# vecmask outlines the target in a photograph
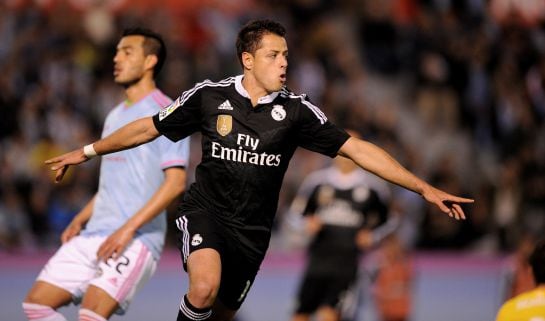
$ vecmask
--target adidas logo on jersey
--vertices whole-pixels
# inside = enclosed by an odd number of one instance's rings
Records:
[[[225,100],[223,103],[218,106],[218,109],[221,110],[233,110],[233,108],[230,103],[229,100]]]

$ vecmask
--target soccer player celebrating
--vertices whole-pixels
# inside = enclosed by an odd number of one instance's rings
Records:
[[[131,150],[117,152],[102,159],[98,191],[95,196],[74,218],[61,236],[63,244],[42,270],[23,303],[24,313],[30,321],[57,321],[66,320],[56,309],[71,302],[80,303],[79,320],[93,321],[106,320],[115,312],[124,314],[137,289],[143,285],[153,274],[163,247],[166,230],[165,208],[185,189],[186,174],[184,168],[188,163],[189,144],[187,139],[175,144],[163,136],[150,143]],[[154,78],[162,67],[166,54],[164,43],[159,35],[147,29],[131,29],[125,31],[117,46],[114,74],[115,82],[125,88],[126,100],[113,109],[106,118],[102,136],[105,137],[126,124],[143,117],[153,115],[173,101],[156,88]]]
[[[102,155],[131,148],[153,140],[162,134],[175,142],[196,132],[202,133],[202,160],[196,171],[196,180],[185,195],[176,221],[179,231],[180,249],[184,265],[189,277],[189,288],[180,305],[178,320],[231,320],[245,299],[267,250],[282,181],[289,162],[296,148],[301,147],[333,157],[339,155],[349,158],[361,167],[389,181],[418,193],[452,217],[459,219],[465,218],[461,205],[473,200],[454,196],[429,185],[405,169],[382,149],[368,142],[352,137],[329,121],[325,115],[303,95],[298,95],[285,88],[288,51],[284,26],[268,19],[248,22],[239,32],[236,43],[237,52],[244,74],[217,82],[205,81],[186,91],[168,107],[152,117],[143,118],[125,126],[111,135],[84,147],[46,161],[56,173],[56,179],[60,181],[69,166],[84,162],[96,154]]]

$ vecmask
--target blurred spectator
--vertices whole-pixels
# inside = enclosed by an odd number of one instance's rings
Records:
[[[509,265],[507,275],[507,286],[505,296],[505,301],[518,295],[533,289],[536,285],[529,260],[530,255],[534,249],[536,241],[534,237],[530,234],[524,234],[521,238],[514,251],[509,257],[508,260]]]
[[[32,240],[32,236],[31,232],[28,228],[30,224],[27,220],[22,202],[18,194],[12,189],[7,189],[1,194],[3,195],[0,199],[0,249],[11,251],[12,249],[24,248],[31,245]]]
[[[514,160],[509,160],[501,165],[499,176],[496,183],[492,212],[494,213],[495,226],[497,231],[498,242],[499,248],[503,251],[510,251],[515,248],[516,241],[520,232],[517,228],[520,226],[521,214],[522,191],[520,187],[520,171],[519,164]]]
[[[405,321],[409,320],[412,308],[412,298],[413,268],[410,255],[407,251],[399,238],[394,234],[387,237],[382,243],[379,249],[378,257],[378,269],[375,282],[373,289],[374,298],[378,314],[381,321]]]

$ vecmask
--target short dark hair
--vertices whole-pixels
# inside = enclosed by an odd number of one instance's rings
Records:
[[[531,266],[533,271],[536,284],[545,284],[545,240],[543,239],[537,243],[529,259],[529,262]]]
[[[166,59],[166,47],[164,42],[161,36],[157,33],[149,29],[138,27],[134,27],[132,28],[128,28],[123,31],[122,37],[135,35],[144,37],[143,47],[145,55],[155,55],[157,58],[157,62],[154,68],[154,78],[158,75],[162,68]]]
[[[254,20],[250,21],[243,26],[239,32],[237,38],[236,43],[237,55],[242,66],[242,53],[247,52],[253,54],[258,49],[263,36],[266,34],[275,34],[284,38],[287,30],[278,22],[267,19],[260,20]]]

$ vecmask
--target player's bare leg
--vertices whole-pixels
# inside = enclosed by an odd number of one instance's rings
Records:
[[[219,288],[221,277],[221,261],[219,253],[215,249],[206,248],[192,252],[188,258],[187,266],[187,270],[189,277],[189,287],[188,292],[182,300],[177,321],[194,320],[197,316],[202,320],[207,320],[207,315],[209,315],[216,298]]]
[[[221,261],[219,253],[215,249],[206,248],[195,251],[189,256],[188,261],[189,289],[187,295],[190,302],[197,308],[211,307],[215,301],[219,288],[221,276]]]
[[[25,298],[24,302],[45,305],[56,309],[60,307],[68,304],[72,301],[72,297],[71,293],[61,288],[49,283],[41,281],[37,281],[33,286]]]
[[[92,285],[90,285],[82,300],[81,308],[91,311],[99,315],[105,319],[109,319],[118,308],[118,302],[114,299],[106,292],[102,289]]]
[[[42,320],[55,321],[64,321],[66,320],[61,314],[55,311],[60,307],[68,304],[72,301],[72,297],[71,293],[61,288],[49,283],[41,281],[36,281],[25,298],[23,305],[24,312],[28,320],[34,320],[38,321]]]

